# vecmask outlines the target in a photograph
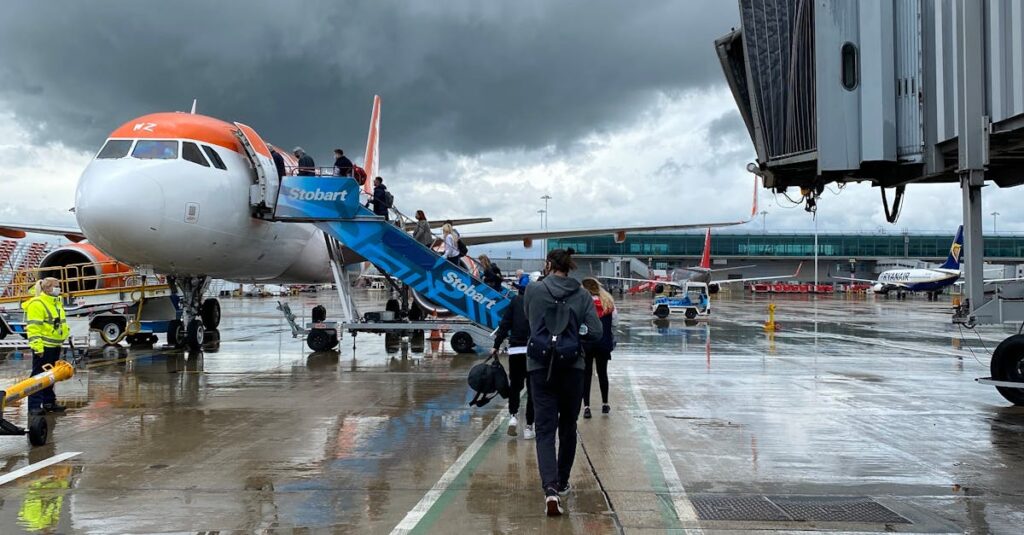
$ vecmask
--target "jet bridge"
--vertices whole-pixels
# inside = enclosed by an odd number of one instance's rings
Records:
[[[952,319],[963,326],[1024,321],[1024,283],[1015,282],[987,289],[983,281],[982,188],[988,182],[1004,188],[1024,184],[1024,3],[998,0],[886,0],[868,3],[851,0],[738,0],[742,26],[714,42],[726,77],[758,157],[746,168],[763,179],[764,187],[789,195],[788,189],[799,189],[799,199],[811,213],[827,183],[867,182],[879,188],[887,219],[895,224],[908,184],[958,182],[963,192],[966,297]],[[1018,405],[1024,405],[1024,335],[1006,339],[993,354],[992,373],[1001,394]]]
[[[356,320],[348,286],[340,244],[360,255],[388,276],[399,280],[423,297],[466,319],[469,323],[489,332],[497,328],[504,311],[511,301],[508,297],[488,286],[461,267],[453,264],[415,240],[403,227],[374,214],[362,204],[359,185],[353,178],[332,176],[285,176],[282,181],[273,216],[274,220],[313,223],[333,241],[332,267],[343,305],[346,325]]]

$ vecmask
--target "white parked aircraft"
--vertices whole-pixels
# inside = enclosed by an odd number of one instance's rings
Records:
[[[927,292],[930,298],[934,297],[945,288],[954,284],[961,277],[960,262],[962,258],[963,236],[962,224],[958,229],[945,262],[937,268],[903,268],[886,270],[880,273],[877,280],[873,280],[850,277],[834,277],[835,279],[869,283],[873,283],[872,290],[876,293],[884,294],[891,291],[902,292]]]
[[[0,236],[19,238],[28,232],[62,235],[78,243],[56,249],[42,261],[43,268],[113,260],[168,276],[181,295],[182,317],[169,332],[169,342],[196,348],[202,345],[204,329],[217,327],[221,315],[218,300],[202,298],[212,277],[238,282],[271,283],[315,283],[332,281],[326,236],[311,224],[268,220],[251,206],[251,187],[265,176],[268,189],[267,198],[275,198],[280,180],[270,151],[276,150],[293,169],[298,163],[291,155],[265,142],[251,127],[193,113],[155,113],[130,120],[114,130],[79,179],[75,201],[75,213],[79,228],[0,223]],[[466,245],[521,241],[528,247],[537,239],[613,234],[620,243],[631,232],[735,225],[746,221],[629,227],[588,228],[534,232],[463,233],[462,238]],[[375,96],[365,157],[367,177],[375,177],[377,172],[380,108],[380,98]],[[361,262],[361,256],[346,250],[345,262]],[[489,218],[455,221],[456,225],[489,221]]]

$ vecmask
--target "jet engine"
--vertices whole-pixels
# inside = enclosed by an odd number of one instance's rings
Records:
[[[40,263],[40,275],[44,277],[54,277],[64,281],[64,291],[72,292],[124,286],[125,279],[133,270],[127,265],[116,261],[100,251],[93,244],[77,243],[60,247],[47,254]]]

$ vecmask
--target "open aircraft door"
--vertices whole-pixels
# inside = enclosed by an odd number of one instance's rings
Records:
[[[235,134],[254,172],[253,183],[250,187],[249,203],[254,217],[267,218],[272,216],[276,203],[280,182],[269,148],[259,135],[250,127],[241,123],[234,122],[238,129]]]

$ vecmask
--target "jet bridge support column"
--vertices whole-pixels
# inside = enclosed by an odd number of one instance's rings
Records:
[[[954,317],[954,321],[972,325],[982,323],[995,323],[997,319],[988,314],[978,315],[977,311],[984,303],[984,286],[983,275],[984,243],[982,231],[982,190],[985,178],[985,167],[988,162],[988,136],[989,118],[985,116],[984,3],[971,0],[959,0],[957,6],[959,13],[957,31],[958,35],[957,104],[958,142],[960,184],[962,189],[965,259],[964,268],[966,298]]]

